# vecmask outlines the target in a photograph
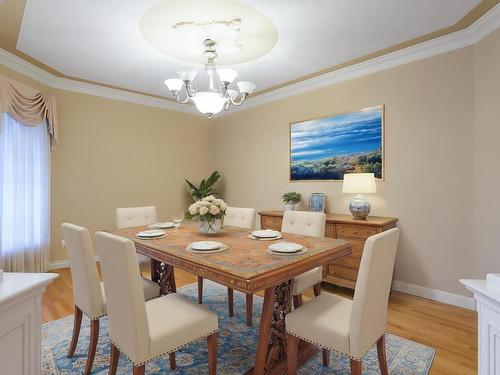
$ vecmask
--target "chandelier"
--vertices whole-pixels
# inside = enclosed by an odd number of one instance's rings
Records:
[[[216,68],[215,61],[217,57],[216,46],[217,43],[211,39],[205,39],[203,42],[204,49],[203,54],[207,60],[204,73],[208,76],[208,89],[199,90],[196,78],[199,72],[195,70],[185,70],[176,72],[180,78],[170,78],[164,82],[178,103],[183,104],[187,103],[191,101],[196,105],[197,110],[211,118],[215,115],[223,110],[228,110],[231,105],[240,106],[254,90],[256,86],[252,82],[244,81],[238,81],[236,84],[238,90],[229,87],[238,75],[236,71],[225,68]]]

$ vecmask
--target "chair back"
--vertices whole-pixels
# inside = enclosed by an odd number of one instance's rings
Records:
[[[285,211],[283,216],[282,227],[282,232],[317,237],[324,237],[326,220],[326,216],[324,213],[303,211]]]
[[[353,356],[361,358],[385,332],[387,317],[388,298],[390,293],[393,273],[400,232],[400,228],[394,228],[370,237],[366,240],[357,279],[352,307],[349,336],[350,336],[350,351]]]
[[[74,304],[91,319],[95,319],[105,315],[101,287],[93,248],[90,233],[87,229],[70,223],[62,223],[62,236],[65,243],[69,258],[73,287],[73,294]]]
[[[143,226],[156,223],[157,221],[157,211],[155,206],[148,206],[144,207],[116,208],[116,224],[118,229],[140,226]]]
[[[256,210],[252,208],[228,207],[226,211],[226,214],[224,218],[224,225],[238,227],[248,229],[253,229],[255,225]]]
[[[96,245],[100,260],[106,299],[107,310],[109,322],[109,336],[111,341],[136,364],[148,360],[150,351],[149,342],[149,329],[140,272],[136,256],[135,246],[131,240],[104,232],[96,232]]]

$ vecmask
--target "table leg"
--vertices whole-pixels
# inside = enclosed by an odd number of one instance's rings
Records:
[[[255,368],[254,369],[254,375],[262,375],[268,372],[279,363],[286,360],[286,345],[287,347],[285,324],[285,315],[291,311],[291,303],[292,299],[291,290],[291,281],[290,281],[265,290],[264,303],[262,312]]]
[[[152,259],[151,262],[151,279],[159,284],[160,288],[160,295],[164,295],[176,292],[176,287],[174,273],[174,269],[171,265]]]
[[[259,340],[257,345],[257,349],[255,367],[246,372],[245,375],[268,375],[287,374],[287,369],[286,354],[287,348],[287,336],[285,326],[285,315],[291,311],[292,300],[291,287],[291,281],[290,281],[265,290],[262,312],[259,330]],[[301,342],[298,351],[298,365],[299,367],[306,362],[318,351],[315,347],[304,342]]]

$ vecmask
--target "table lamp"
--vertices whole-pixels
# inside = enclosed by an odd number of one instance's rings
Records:
[[[366,220],[371,208],[370,204],[362,194],[376,193],[376,187],[375,178],[373,173],[354,173],[350,174],[344,174],[342,193],[349,194],[358,194],[350,201],[349,208],[354,219],[359,220]]]

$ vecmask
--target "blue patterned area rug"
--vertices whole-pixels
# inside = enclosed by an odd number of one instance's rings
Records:
[[[218,374],[231,375],[242,374],[254,364],[256,343],[258,336],[258,326],[262,303],[262,298],[254,296],[254,328],[248,328],[245,323],[245,295],[235,292],[234,298],[235,308],[235,317],[229,318],[227,314],[227,295],[226,288],[205,279],[204,304],[219,315],[219,325]],[[66,358],[72,332],[73,316],[68,317],[44,324],[42,330],[42,375],[81,374],[85,364],[89,338],[89,320],[84,318],[77,349],[73,358]],[[435,349],[387,333],[386,338],[387,357],[390,375],[421,375],[428,374],[435,354]],[[156,360],[147,364],[146,370],[147,374],[168,374],[172,375],[189,374],[208,374],[208,362],[205,339],[177,352],[177,371],[169,370],[168,356]],[[349,362],[347,358],[332,354],[329,367],[322,367],[321,354],[318,354],[299,370],[300,375],[322,374],[350,375]],[[108,365],[109,345],[107,333],[107,319],[103,318],[101,322],[100,336],[93,368],[93,374],[108,374]],[[377,357],[376,348],[372,348],[363,359],[363,374],[380,374]],[[197,302],[197,284],[191,284],[180,288],[178,292]],[[121,355],[117,374],[131,374],[131,366],[125,357]]]

